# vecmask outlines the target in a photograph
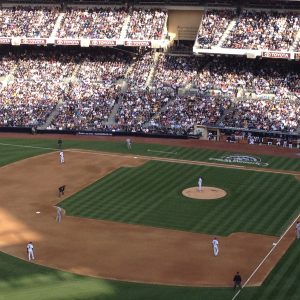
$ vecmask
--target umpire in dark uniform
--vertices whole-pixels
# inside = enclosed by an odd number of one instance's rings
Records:
[[[62,187],[61,185],[58,189],[59,195],[60,198],[63,194],[64,196],[65,188],[67,186],[64,185]]]
[[[234,283],[234,289],[237,287],[241,288],[239,289],[243,288],[241,286],[242,279],[239,273],[240,272],[237,272],[234,277],[233,279]]]

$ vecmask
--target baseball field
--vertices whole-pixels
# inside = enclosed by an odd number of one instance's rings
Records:
[[[299,299],[300,290],[297,280],[299,276],[300,242],[295,239],[295,222],[300,216],[300,158],[297,149],[286,149],[264,146],[234,145],[196,141],[150,140],[134,139],[132,151],[127,149],[123,139],[66,137],[63,141],[66,164],[60,164],[57,148],[57,137],[1,136],[0,143],[0,179],[2,186],[0,193],[0,218],[1,222],[0,259],[1,276],[0,287],[0,299],[123,299],[201,299],[205,300],[262,299]],[[210,197],[202,200],[185,197],[183,191],[196,186],[200,175],[203,179],[203,186],[222,190],[226,196],[216,199]],[[30,240],[34,243],[36,259],[33,264],[26,261],[26,245]],[[242,274],[243,290],[232,290],[232,279],[237,270]],[[216,236],[220,243],[220,254],[214,258],[211,242]],[[56,223],[56,204],[66,211],[61,224]],[[65,195],[58,197],[57,188],[63,184],[67,185]]]

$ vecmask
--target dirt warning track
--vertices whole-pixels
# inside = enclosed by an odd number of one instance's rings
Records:
[[[0,250],[26,260],[26,244],[31,240],[35,245],[36,263],[80,274],[138,282],[193,286],[232,286],[232,274],[239,270],[245,278],[249,276],[276,242],[278,237],[241,233],[236,233],[226,237],[218,237],[220,244],[220,256],[213,257],[211,242],[214,236],[187,232],[88,219],[66,216],[60,225],[55,222],[55,205],[63,199],[58,197],[57,188],[64,183],[67,187],[65,197],[72,195],[109,173],[122,166],[134,167],[145,163],[148,159],[104,154],[86,153],[66,151],[66,164],[60,165],[58,152],[41,155],[0,168],[0,179],[2,186],[0,193],[0,231],[1,237]],[[288,234],[281,244],[265,265],[249,284],[258,286],[267,275],[293,240],[293,235]]]

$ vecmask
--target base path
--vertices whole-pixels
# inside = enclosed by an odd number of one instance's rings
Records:
[[[0,180],[2,184],[0,192],[0,250],[26,260],[26,244],[30,241],[34,243],[36,259],[35,263],[80,274],[138,282],[193,286],[232,286],[232,275],[238,270],[247,278],[277,241],[278,237],[239,233],[232,234],[228,237],[218,237],[220,244],[220,255],[214,258],[211,243],[214,236],[180,231],[133,225],[75,217],[65,216],[60,224],[55,222],[56,210],[54,206],[62,200],[86,187],[100,178],[122,166],[134,167],[146,163],[146,159],[129,157],[95,153],[85,153],[65,151],[66,164],[60,164],[58,152],[38,156],[11,164],[0,168]],[[266,268],[260,269],[261,273],[252,280],[251,285],[259,285],[278,261],[293,239],[290,235],[269,259]],[[59,198],[57,188],[66,184],[65,197]]]

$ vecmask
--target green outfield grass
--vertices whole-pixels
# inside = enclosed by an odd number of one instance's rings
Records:
[[[165,162],[150,161],[142,166],[134,168],[120,168],[59,204],[66,210],[68,215],[108,220],[129,223],[222,235],[228,235],[234,232],[252,232],[271,235],[279,235],[289,221],[299,209],[299,199],[294,195],[300,195],[300,182],[294,176],[259,172],[171,163]],[[183,189],[197,185],[199,174],[204,178],[203,186],[212,186],[224,189],[227,193],[226,197],[217,200],[207,201],[192,200],[181,195]]]
[[[154,144],[147,144],[135,143],[133,146],[132,151],[128,151],[124,142],[111,142],[89,141],[63,141],[63,148],[87,149],[90,150],[114,152],[117,153],[127,153],[141,155],[152,156],[201,161],[216,162],[209,159],[212,158],[220,158],[229,154],[234,154],[224,151],[216,151],[205,149],[177,147]],[[300,165],[299,158],[275,157],[276,156],[257,155],[249,154],[252,156],[259,157],[263,163],[267,163],[266,168],[300,171]],[[17,139],[8,138],[4,139],[0,139],[0,147],[2,147],[1,143],[13,145],[20,145],[32,147],[44,147],[52,149],[57,149],[57,141],[52,139]],[[182,140],[184,146],[184,139],[183,141]],[[258,167],[260,166],[252,165]]]
[[[231,288],[191,288],[138,284],[106,280],[80,276],[43,267],[28,263],[2,253],[0,253],[0,300],[121,300],[231,300],[235,293]],[[156,201],[159,208],[166,212],[169,208],[172,199],[176,199],[178,207],[174,206],[179,212],[184,201],[190,201],[188,208],[181,213],[183,217],[198,205],[207,211],[210,205],[214,206],[214,214],[206,216],[206,221],[193,218],[185,230],[199,231],[199,228],[207,227],[207,231],[220,232],[218,223],[210,226],[207,222],[216,214],[222,213],[220,220],[224,228],[223,235],[231,232],[238,228],[242,228],[246,231],[260,231],[271,234],[279,234],[282,228],[286,227],[292,216],[299,212],[299,208],[296,203],[299,198],[299,183],[295,183],[293,176],[259,173],[257,178],[262,182],[258,188],[260,197],[253,200],[257,207],[250,208],[248,199],[253,191],[244,194],[243,198],[232,202],[233,216],[228,212],[223,214],[224,199],[216,200],[209,203],[202,203],[196,200],[187,200],[178,194],[178,186],[166,193],[167,206],[159,199],[152,198],[151,201]],[[298,300],[300,292],[299,278],[300,242],[296,241],[260,288],[245,288],[235,300]],[[176,164],[151,162],[141,168],[146,171],[141,173],[140,168],[123,168],[104,178],[91,187],[103,188],[102,184],[109,185],[109,179],[120,176],[126,177],[140,171],[139,177],[142,183],[147,183],[146,173],[155,170],[159,173],[161,168],[165,168],[168,173],[180,186],[194,184],[200,171],[205,176],[207,183],[216,181],[219,173],[222,169],[181,165],[188,174],[177,173],[175,180],[172,171],[180,166]],[[44,153],[56,148],[56,140],[51,140],[0,139],[0,161],[1,166],[22,159]],[[137,154],[161,156],[206,161],[211,157],[222,157],[223,152],[152,145],[135,144],[133,153]],[[65,147],[128,153],[124,143],[96,142],[72,142],[64,142]],[[246,186],[252,184],[254,173],[247,171],[245,176],[235,172],[232,178],[222,177],[223,186],[231,191],[228,197],[232,197],[232,193],[237,193],[244,190]],[[274,168],[300,171],[299,159],[291,159],[266,156],[261,157],[263,161],[270,163],[269,167]],[[132,207],[137,206],[137,210],[130,215],[125,207],[120,206],[113,212],[107,203],[105,208],[115,218],[120,218],[118,211],[121,209],[122,213],[139,221],[138,213],[146,207],[133,201]],[[177,151],[176,157],[165,154],[148,152],[147,149],[162,151]],[[154,219],[152,208],[142,218]],[[235,222],[243,209],[243,215],[245,221]],[[148,181],[154,180],[153,189],[161,183],[154,177]],[[29,148],[19,147],[18,145],[41,147],[51,149]],[[5,146],[1,143],[14,144],[16,146]],[[233,187],[240,182],[237,190]],[[283,201],[279,194],[287,198]],[[296,189],[291,191],[294,182]],[[268,200],[274,196],[274,202]],[[168,222],[174,222],[170,216]],[[269,192],[265,193],[267,187]],[[134,200],[138,198],[136,194]],[[268,204],[264,205],[267,200]]]

